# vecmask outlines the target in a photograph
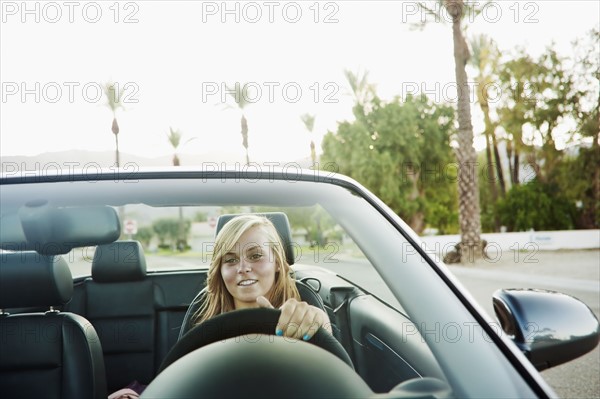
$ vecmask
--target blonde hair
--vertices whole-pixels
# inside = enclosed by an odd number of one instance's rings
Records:
[[[225,224],[216,237],[213,254],[206,281],[207,288],[204,295],[197,299],[203,303],[193,317],[194,325],[198,324],[215,316],[235,309],[233,296],[228,292],[220,272],[223,256],[232,250],[243,234],[250,229],[256,227],[262,227],[266,235],[267,242],[280,269],[275,275],[275,280],[273,285],[266,296],[270,303],[276,308],[280,307],[285,301],[291,298],[301,300],[292,275],[292,271],[286,259],[284,247],[280,237],[272,222],[265,217],[250,214],[237,216]]]

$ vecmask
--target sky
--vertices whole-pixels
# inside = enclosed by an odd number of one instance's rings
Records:
[[[327,131],[335,131],[339,122],[352,119],[353,100],[343,70],[369,71],[369,81],[375,85],[381,98],[389,99],[422,89],[436,101],[456,102],[453,92],[454,69],[451,29],[444,13],[439,21],[427,16],[428,26],[423,30],[413,30],[410,25],[426,17],[411,1],[266,1],[262,2],[126,1],[41,2],[1,1],[0,50],[0,78],[2,85],[0,108],[0,156],[29,155],[66,150],[111,151],[116,145],[111,131],[112,115],[98,89],[107,82],[115,82],[126,106],[116,114],[120,127],[120,151],[150,158],[173,154],[166,137],[170,128],[181,130],[185,138],[196,138],[178,149],[183,154],[223,153],[243,161],[240,128],[240,113],[227,93],[227,85],[247,84],[250,103],[244,110],[249,126],[249,150],[251,161],[292,161],[310,156],[309,141],[314,138],[319,152],[321,139]],[[572,41],[600,25],[599,1],[501,1],[488,3],[483,13],[469,24],[468,34],[488,33],[505,53],[523,45],[533,56],[552,43],[562,55],[569,56],[573,50]],[[305,128],[299,116],[306,113],[317,115],[312,136]],[[482,132],[482,118],[473,102],[475,134]]]

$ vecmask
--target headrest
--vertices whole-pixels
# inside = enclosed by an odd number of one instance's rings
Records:
[[[50,205],[44,200],[31,201],[21,207],[16,214],[7,214],[0,216],[0,248],[15,251],[36,251],[41,254],[48,255],[68,254],[73,248],[109,243],[117,240],[120,234],[120,223],[115,209],[107,206],[68,207],[58,208]]]
[[[66,262],[62,257],[41,255],[33,251],[5,253],[0,254],[0,309],[28,307],[47,307],[65,304],[70,300],[73,292],[73,282],[71,272]]]
[[[143,280],[146,276],[146,262],[141,244],[137,241],[133,241],[125,240],[97,246],[92,263],[92,279],[97,282],[102,283],[122,282]]]
[[[284,248],[287,261],[289,265],[293,265],[295,260],[294,251],[294,246],[292,240],[290,225],[286,214],[281,212],[270,212],[266,213],[257,213],[253,215],[264,216],[272,222],[276,229],[282,241]],[[219,216],[217,223],[215,235],[217,235],[223,226],[234,217],[242,215],[243,214],[227,214]]]

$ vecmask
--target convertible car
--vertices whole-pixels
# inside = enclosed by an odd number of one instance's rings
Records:
[[[172,168],[163,170],[36,173],[3,175],[0,188],[0,396],[30,398],[103,398],[127,386],[140,391],[143,398],[309,397],[412,398],[520,398],[556,396],[537,371],[572,360],[596,347],[600,334],[598,320],[587,306],[566,294],[536,290],[500,290],[492,297],[497,321],[486,315],[442,263],[427,254],[418,236],[381,201],[353,179],[318,170],[256,168],[252,171]],[[215,234],[233,214],[261,213],[275,222],[302,299],[327,311],[332,324],[332,334],[320,329],[308,343],[274,335],[278,309],[253,309],[228,312],[194,327],[190,315],[198,305],[197,295],[204,289]]]

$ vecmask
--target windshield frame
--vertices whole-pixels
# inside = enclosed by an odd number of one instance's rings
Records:
[[[100,205],[118,206],[143,203],[154,206],[217,205],[257,205],[302,206],[321,205],[343,227],[369,260],[407,312],[434,354],[457,395],[476,397],[488,393],[491,386],[500,391],[502,397],[522,397],[524,392],[543,396],[552,391],[519,351],[502,333],[491,327],[492,320],[482,312],[469,295],[456,281],[445,267],[428,256],[418,237],[405,223],[377,198],[357,182],[344,176],[324,171],[300,170],[292,171],[232,171],[174,170],[170,169],[142,171],[118,175],[112,171],[92,174],[76,173],[57,176],[26,175],[3,178],[0,196],[3,218],[30,200],[39,200],[40,193],[53,206]],[[462,338],[456,342],[445,342],[429,332],[441,324],[459,326]],[[475,326],[481,327],[481,333],[473,334],[469,332]],[[401,268],[392,260],[403,260]],[[406,256],[405,250],[410,248],[411,256]]]

